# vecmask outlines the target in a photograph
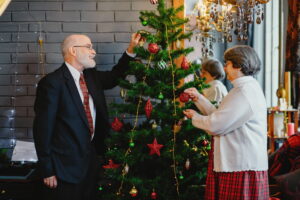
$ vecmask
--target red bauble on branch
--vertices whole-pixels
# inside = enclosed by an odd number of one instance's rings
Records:
[[[148,45],[148,49],[150,53],[155,54],[159,51],[159,46],[155,43],[151,43]]]
[[[157,194],[154,190],[151,194],[151,199],[157,199]]]
[[[184,92],[182,93],[181,93],[179,97],[180,101],[184,103],[188,102],[190,97],[188,96],[190,95]]]
[[[109,159],[109,163],[110,164],[101,166],[105,169],[115,169],[119,167],[121,165],[119,164],[115,164],[112,159]]]
[[[158,145],[156,138],[155,138],[152,144],[147,144],[147,146],[151,149],[149,155],[158,154],[156,155],[160,156],[160,149],[165,145],[159,144]]]
[[[202,145],[206,147],[207,145],[208,147],[209,141],[205,139],[202,141]]]
[[[145,111],[147,118],[150,118],[153,107],[151,103],[150,99],[147,100],[144,110],[145,108]]]
[[[182,63],[181,64],[181,68],[185,70],[189,69],[190,66],[188,61],[186,57],[183,57]]]
[[[115,117],[113,122],[111,124],[112,129],[115,131],[120,131],[122,129],[123,125],[123,123],[116,117]]]

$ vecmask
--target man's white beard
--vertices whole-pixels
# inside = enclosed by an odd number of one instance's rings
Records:
[[[88,57],[90,56],[86,55],[79,54],[78,57],[78,61],[81,62],[79,63],[83,65],[85,69],[92,68],[94,68],[96,65],[96,63],[94,59]]]

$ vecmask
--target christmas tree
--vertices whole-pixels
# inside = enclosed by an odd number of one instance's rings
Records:
[[[180,41],[192,37],[192,32],[185,33],[181,27],[189,20],[177,17],[177,13],[183,10],[183,7],[177,8],[166,8],[164,0],[159,0],[156,12],[141,12],[140,20],[143,25],[152,28],[155,32],[150,32],[142,30],[138,32],[146,39],[135,50],[138,60],[132,63],[128,74],[132,78],[120,81],[121,95],[126,103],[112,105],[111,111],[115,118],[111,125],[113,130],[111,136],[106,142],[108,149],[106,156],[107,163],[103,166],[108,183],[99,186],[103,199],[120,200],[134,199],[145,200],[153,199],[172,200],[180,199],[184,200],[201,199],[201,192],[200,185],[204,185],[207,167],[207,152],[210,148],[208,135],[204,132],[193,127],[190,120],[185,120],[182,111],[193,106],[188,96],[183,90],[190,87],[196,87],[200,91],[206,87],[204,80],[198,77],[195,73],[201,66],[189,62],[186,57],[194,48],[180,48]],[[190,74],[194,75],[193,81],[184,84],[182,80]],[[132,117],[131,121],[126,123],[124,117]],[[181,64],[176,66],[179,60]]]

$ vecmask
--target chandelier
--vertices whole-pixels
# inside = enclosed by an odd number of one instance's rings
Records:
[[[194,15],[196,15],[196,22],[194,26],[189,28],[199,31],[199,39],[205,47],[203,53],[213,57],[211,49],[212,45],[211,42],[213,43],[217,41],[220,42],[232,42],[235,35],[238,41],[248,40],[248,29],[249,25],[255,23],[260,24],[264,19],[264,6],[261,5],[267,3],[271,0],[199,0],[194,9]],[[206,41],[210,41],[209,45]]]

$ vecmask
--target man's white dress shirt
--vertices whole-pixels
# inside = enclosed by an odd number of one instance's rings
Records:
[[[74,79],[75,83],[76,86],[81,99],[82,103],[84,102],[84,97],[82,91],[80,87],[79,78],[80,80],[80,75],[81,73],[71,65],[69,63],[65,62],[65,63],[69,70],[71,74]],[[93,100],[90,94],[89,95],[89,105],[93,122],[93,127],[95,127],[95,124],[96,110],[94,105]],[[93,139],[94,133],[93,131],[91,139],[92,137]],[[95,129],[94,130],[95,132]]]

